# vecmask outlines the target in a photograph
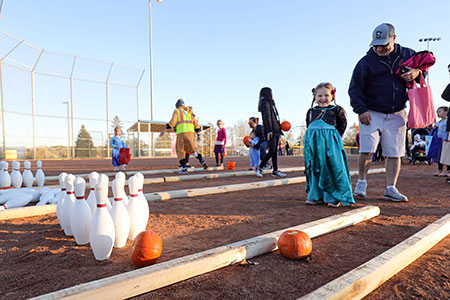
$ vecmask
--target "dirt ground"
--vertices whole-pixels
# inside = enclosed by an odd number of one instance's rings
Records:
[[[294,299],[306,294],[387,250],[441,217],[450,211],[449,185],[443,178],[433,177],[436,166],[403,164],[397,187],[411,199],[408,203],[395,203],[382,200],[382,195],[385,184],[385,174],[369,175],[368,198],[357,200],[356,208],[368,205],[378,205],[381,209],[381,216],[349,228],[320,237],[313,240],[313,252],[309,259],[298,261],[285,260],[278,251],[251,259],[256,265],[230,266],[135,298],[142,299]],[[158,233],[163,239],[163,251],[160,262],[195,253],[223,245],[347,211],[352,208],[329,208],[325,206],[306,206],[304,202],[306,198],[304,183],[248,191],[164,201],[150,204],[150,215],[148,228]],[[129,258],[131,241],[122,249],[114,249],[109,260],[101,262],[95,260],[89,246],[76,246],[73,237],[66,237],[58,224],[55,213],[43,216],[5,221],[0,221],[0,299],[23,299],[135,269]],[[450,237],[447,237],[423,256],[369,295],[365,299],[450,299]],[[112,170],[110,160],[81,160],[77,161],[44,161],[44,170],[47,175],[55,175],[62,171],[77,173],[86,173],[94,170],[103,172]],[[272,179],[266,174],[262,180],[253,176],[147,185],[143,192],[173,190]],[[162,159],[134,159],[128,169],[133,170],[174,168],[177,159]],[[302,157],[281,157],[280,167],[303,166]],[[248,158],[228,158],[236,162],[238,170],[248,169]],[[356,170],[356,156],[349,156],[350,170]],[[302,176],[301,171],[287,176]],[[373,167],[383,167],[383,163],[376,163]],[[208,163],[213,164],[212,159],[208,158]],[[192,159],[192,165],[199,164]]]

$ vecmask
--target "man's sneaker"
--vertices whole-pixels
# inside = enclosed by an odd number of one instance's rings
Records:
[[[272,169],[272,165],[271,164],[267,164],[261,169],[264,170],[268,170]]]
[[[322,204],[325,202],[322,199],[318,200],[311,200],[309,199],[304,202],[308,205],[317,205]]]
[[[255,170],[255,172],[256,176],[262,178],[263,176],[263,175],[260,168],[258,166]]]
[[[336,208],[340,207],[341,203],[340,202],[334,203],[329,202],[328,204],[327,202],[327,206],[329,207],[333,207]]]
[[[392,201],[397,202],[407,202],[408,200],[408,198],[404,195],[400,193],[396,187],[385,188],[383,199]]]
[[[188,171],[186,167],[183,168],[177,173],[181,175],[188,174]]]
[[[367,187],[367,182],[364,182],[358,181],[356,184],[353,194],[354,196],[363,197],[367,197],[366,189]]]
[[[288,175],[284,173],[283,173],[278,170],[272,172],[272,176],[277,177],[285,177]]]

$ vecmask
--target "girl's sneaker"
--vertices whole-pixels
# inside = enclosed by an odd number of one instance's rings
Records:
[[[327,203],[327,205],[328,207],[332,207],[336,208],[340,207],[341,203],[340,202],[336,203],[332,203],[331,202]]]
[[[450,171],[445,171],[447,172],[443,173],[443,176],[446,177],[450,177]]]
[[[256,176],[262,178],[263,176],[261,169],[258,167],[255,169],[255,172]]]
[[[272,176],[277,177],[285,177],[288,175],[284,173],[283,173],[278,170],[272,172]]]
[[[434,176],[441,177],[443,176],[443,172],[440,170],[438,170],[435,174],[434,172]]]
[[[311,200],[309,199],[304,202],[308,205],[317,205],[322,204],[325,202],[322,199],[318,200]]]

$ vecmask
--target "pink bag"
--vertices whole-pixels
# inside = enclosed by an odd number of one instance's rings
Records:
[[[410,104],[410,109],[408,117],[408,128],[423,128],[428,126],[436,122],[436,117],[433,100],[432,94],[430,86],[427,86],[425,82],[422,74],[420,74],[420,87],[417,87],[415,81],[412,88],[408,90],[408,96]]]

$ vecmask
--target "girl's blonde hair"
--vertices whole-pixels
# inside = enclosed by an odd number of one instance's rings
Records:
[[[330,91],[331,94],[336,105],[335,95],[336,93],[336,89],[331,83],[327,82],[321,82],[323,83],[319,83],[316,87],[312,89],[313,98],[312,102],[311,107],[313,106],[315,101],[316,93],[319,89],[324,88]]]

